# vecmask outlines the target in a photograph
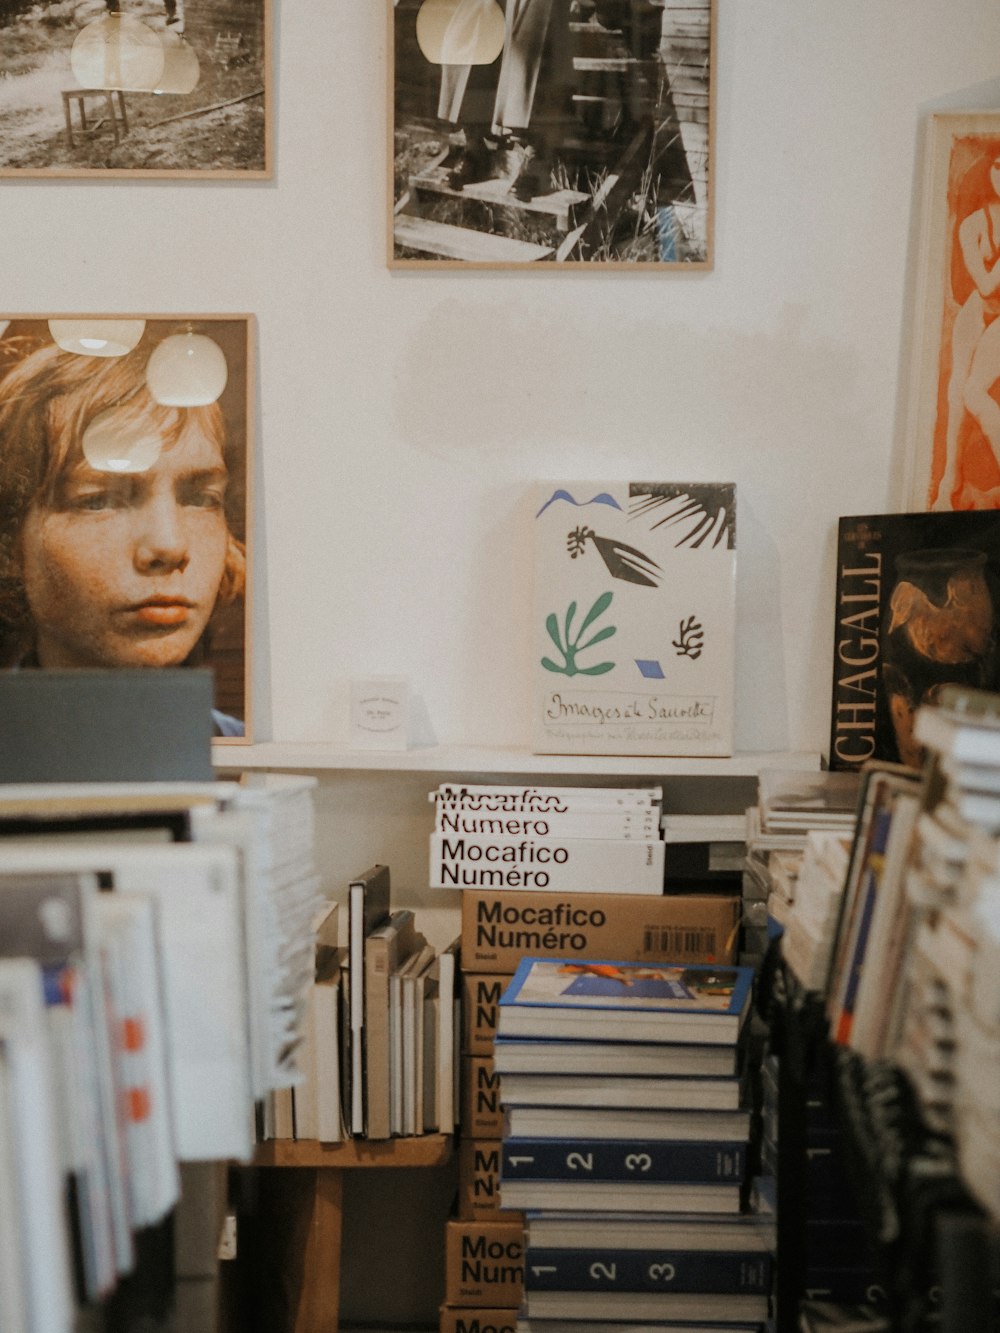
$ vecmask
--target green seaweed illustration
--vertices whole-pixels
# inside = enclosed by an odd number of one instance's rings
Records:
[[[545,621],[548,634],[564,659],[564,665],[559,665],[548,657],[543,657],[540,662],[548,670],[570,676],[580,674],[592,676],[601,675],[613,669],[615,662],[609,661],[587,667],[581,667],[576,664],[577,655],[616,634],[616,626],[610,625],[600,630],[585,642],[580,641],[588,629],[610,606],[614,595],[610,592],[604,592],[592,605],[572,638],[572,623],[577,611],[577,604],[574,600],[567,608],[562,629],[555,613],[550,613]]]

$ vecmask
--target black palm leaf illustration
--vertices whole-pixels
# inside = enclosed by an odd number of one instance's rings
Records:
[[[657,510],[663,510],[662,515],[648,525],[651,531],[662,526],[676,528],[674,545],[696,547],[734,546],[735,515],[729,486],[703,486],[686,490],[667,487],[647,491],[635,489],[630,499],[629,519],[643,518]]]
[[[657,587],[662,571],[656,563],[637,549],[620,541],[599,536],[590,527],[581,527],[574,530],[568,535],[567,544],[572,559],[584,553],[587,541],[591,541],[598,551],[612,577],[633,583],[653,587]]]

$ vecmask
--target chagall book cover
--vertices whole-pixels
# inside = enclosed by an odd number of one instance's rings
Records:
[[[950,683],[994,691],[1000,688],[998,625],[1000,618],[1000,512],[918,512],[840,518],[838,536],[834,662],[829,763],[832,769],[857,769],[869,758],[920,766],[924,750],[913,734],[915,713],[922,704],[935,704],[943,687]]]
[[[534,491],[533,712],[533,749],[539,753],[650,755],[730,755],[733,744],[736,509],[735,487],[728,483],[696,484],[649,482],[546,482]]]

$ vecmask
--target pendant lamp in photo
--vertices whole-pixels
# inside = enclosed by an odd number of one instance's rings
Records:
[[[186,94],[193,91],[200,79],[200,68],[197,56],[192,47],[177,33],[167,28],[161,35],[164,58],[163,72],[153,92],[157,94]]]
[[[495,0],[425,0],[416,19],[416,36],[421,52],[430,63],[448,65],[467,65],[492,64],[503,50],[505,27],[504,14]]]
[[[118,408],[112,407],[98,414],[87,427],[82,440],[82,451],[89,464],[97,471],[120,473],[146,472],[156,461],[162,449],[162,438],[151,429],[147,421],[131,419]]]
[[[159,34],[138,19],[128,14],[112,12],[91,21],[80,30],[71,47],[70,60],[73,73],[81,87],[91,89],[134,91],[152,91],[162,77],[164,65],[164,48]]]
[[[145,320],[70,319],[66,320],[48,320],[50,335],[62,350],[80,355],[109,358],[124,356],[136,347],[143,335]]]
[[[153,398],[162,405],[180,407],[204,406],[216,401],[224,390],[228,376],[228,366],[222,349],[208,336],[191,331],[169,336],[156,347],[149,359],[146,374],[147,385]]]

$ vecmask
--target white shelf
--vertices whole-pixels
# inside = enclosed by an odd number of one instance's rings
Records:
[[[462,746],[435,746],[399,752],[359,752],[321,743],[263,742],[254,745],[214,744],[213,759],[217,769],[264,769],[315,772],[328,770],[418,772],[457,774],[532,775],[590,777],[756,777],[762,769],[793,769],[813,772],[821,767],[820,754],[800,751],[746,752],[723,758],[612,756],[542,755],[515,748]]]

